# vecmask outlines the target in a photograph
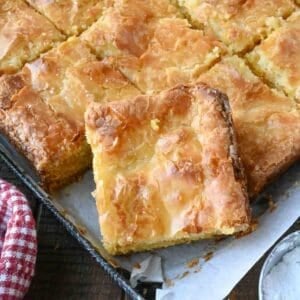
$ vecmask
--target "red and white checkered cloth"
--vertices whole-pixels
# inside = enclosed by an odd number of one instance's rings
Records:
[[[35,222],[25,196],[14,186],[0,179],[0,251],[1,255],[0,260],[0,299],[5,300],[22,299],[27,291],[34,273],[37,250],[37,242],[36,237]]]

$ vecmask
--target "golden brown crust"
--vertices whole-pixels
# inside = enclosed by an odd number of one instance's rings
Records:
[[[228,95],[232,109],[233,117],[237,135],[240,153],[245,169],[248,180],[248,189],[251,196],[255,196],[261,191],[263,187],[284,170],[292,163],[298,159],[300,155],[300,114],[297,106],[295,102],[282,95],[266,86],[259,78],[252,74],[243,61],[237,57],[224,58],[224,59],[205,74],[201,76],[199,80],[206,82],[219,89]]]
[[[184,83],[193,82],[199,75],[210,67],[226,51],[225,46],[212,37],[204,35],[201,30],[192,29],[190,25],[186,20],[174,17],[166,17],[159,19],[142,19],[138,16],[122,15],[116,8],[107,10],[105,14],[88,30],[82,35],[82,39],[88,42],[95,50],[100,57],[109,57],[124,74],[143,92],[160,91],[180,83]]]
[[[284,91],[288,95],[298,101],[300,101],[300,59],[299,55],[300,51],[300,11],[296,11],[280,28],[274,32],[248,55],[247,58],[254,69],[260,74],[265,77],[265,79],[277,88]]]
[[[76,67],[81,64],[86,64],[92,62],[96,59],[87,46],[77,38],[71,38],[57,47],[44,54],[38,59],[31,63],[25,65],[22,71],[22,73],[28,85],[32,86],[33,90],[39,93],[47,104],[51,106],[53,110],[62,114],[71,119],[76,119],[77,121],[82,123],[83,119],[83,112],[90,99],[87,97],[82,97],[78,102],[77,92],[80,86],[77,83],[72,86],[68,86],[67,78],[68,71]]]
[[[167,17],[178,17],[182,16],[180,12],[177,8],[173,3],[175,1],[165,0],[150,0],[146,1],[142,0],[107,0],[105,5],[107,8],[111,8],[119,13],[123,17],[136,17],[141,18],[145,23],[149,22],[149,20]]]
[[[91,52],[89,47],[82,41],[78,38],[72,37],[52,50],[44,54],[37,60],[25,66],[22,73],[26,79],[27,83],[33,87],[51,107],[55,111],[60,113],[71,119],[76,119],[78,122],[83,123],[83,115],[88,104],[93,101],[100,102],[104,102],[121,99],[127,96],[131,96],[139,94],[138,90],[132,86],[129,82],[119,71],[106,61],[99,61]]]
[[[184,11],[190,16],[193,23],[200,28],[204,27],[206,32],[212,32],[221,40],[234,52],[241,52],[250,49],[268,33],[276,27],[281,18],[288,17],[296,7],[291,0],[238,0],[223,1],[215,0],[178,0],[179,4],[183,7]]]
[[[171,18],[179,16],[179,12],[174,6],[170,4],[168,0],[153,0],[149,1],[137,0],[119,0],[112,3],[103,13],[102,17],[80,36],[81,38],[89,43],[91,47],[93,47],[99,57],[117,56],[130,54],[128,55],[140,56],[146,51],[153,31],[151,24],[161,18],[169,17]]]
[[[0,75],[14,72],[20,69],[25,62],[33,60],[42,52],[52,47],[56,42],[61,41],[64,37],[47,19],[40,15],[27,5],[19,0],[10,0],[6,1],[0,1]]]
[[[11,99],[13,95],[23,88],[26,84],[22,76],[17,75],[13,75],[9,76],[10,75],[5,75],[1,77],[0,78],[0,108],[3,109],[8,109],[11,105]]]
[[[235,151],[230,124],[229,106],[224,105],[227,97],[201,83],[194,86],[179,86],[154,96],[139,96],[130,100],[110,103],[106,105],[92,104],[86,114],[86,127],[87,137],[94,154],[94,170],[96,185],[96,198],[104,244],[108,251],[113,254],[154,248],[210,236],[217,234],[231,234],[236,231],[245,230],[249,223],[249,211],[244,181],[241,171],[241,167]]]
[[[90,162],[90,151],[85,141],[84,134],[84,128],[75,122],[71,122],[62,116],[54,112],[48,105],[44,103],[40,96],[27,86],[20,75],[1,76],[0,85],[0,127],[2,132],[7,135],[10,139],[24,154],[34,165],[42,180],[49,187],[59,186],[69,181],[71,176],[74,176],[81,172],[89,166]]]
[[[88,104],[93,101],[104,102],[121,99],[125,97],[138,95],[140,92],[130,84],[120,72],[104,61],[98,61],[85,44],[77,38],[72,38],[43,55],[37,60],[25,66],[20,74],[2,77],[0,84],[1,115],[0,124],[2,130],[33,164],[41,176],[44,183],[52,188],[61,186],[69,182],[84,171],[90,165],[91,159],[90,150],[85,139],[83,114]]]
[[[101,14],[103,6],[103,1],[95,0],[62,0],[58,1],[54,0],[25,0],[29,3],[34,7],[41,13],[54,23],[56,27],[63,31],[67,35],[75,35],[79,33],[88,28]]]
[[[117,65],[130,80],[144,92],[160,91],[174,86],[181,83],[190,83],[195,81],[201,73],[205,71],[218,60],[220,59],[221,55],[225,53],[225,47],[213,37],[205,35],[199,30],[192,29],[187,21],[182,19],[166,18],[158,21],[155,25],[152,33],[152,37],[149,41],[146,51],[138,57],[122,57],[117,61]]]

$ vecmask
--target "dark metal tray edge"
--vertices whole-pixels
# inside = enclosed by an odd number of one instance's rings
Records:
[[[50,198],[25,172],[21,170],[7,154],[0,148],[0,156],[7,165],[14,173],[30,190],[39,201],[48,208],[51,212],[56,218],[66,229],[83,247],[96,261],[109,275],[118,285],[121,288],[133,299],[140,300],[144,299],[135,289],[131,287],[127,279],[115,269],[102,257],[91,243],[86,239],[82,236],[75,226],[62,215],[55,207],[52,203]]]

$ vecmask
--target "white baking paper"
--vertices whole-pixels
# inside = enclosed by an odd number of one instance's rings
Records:
[[[147,282],[163,282],[162,268],[161,257],[156,255],[149,255],[148,258],[147,258],[140,263],[133,267],[132,271],[131,272],[130,283],[132,287],[136,287],[138,282],[138,281]]]

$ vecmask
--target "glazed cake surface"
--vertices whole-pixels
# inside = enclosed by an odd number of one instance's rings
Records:
[[[248,190],[251,197],[255,196],[261,191],[263,187],[299,158],[300,154],[300,114],[298,106],[293,100],[288,98],[284,94],[270,88],[251,72],[242,59],[236,56],[225,58],[213,67],[205,74],[200,76],[199,80],[208,83],[212,86],[227,94],[230,102],[239,147],[239,151],[245,170],[248,180]]]
[[[28,84],[41,94],[43,98],[55,111],[69,115],[70,118],[79,120],[83,125],[83,115],[88,104],[93,101],[102,102],[117,100],[131,96],[136,95],[140,93],[118,70],[110,64],[108,60],[98,60],[85,42],[76,37],[72,37],[52,50],[44,54],[37,60],[27,65],[23,68],[22,73]]]
[[[227,45],[232,52],[243,52],[251,48],[277,26],[281,19],[289,16],[294,11],[295,7],[292,0],[232,0],[228,1],[224,0],[178,0],[179,5],[181,6],[186,15],[190,17],[192,23],[199,28],[203,28],[208,32],[212,32]]]
[[[280,90],[282,90],[289,96],[297,101],[300,101],[300,59],[299,55],[300,51],[300,11],[297,11],[277,30],[273,33],[249,54],[247,55],[247,59],[255,70],[271,84]]]
[[[46,187],[50,189],[66,184],[72,179],[83,172],[87,167],[91,158],[90,150],[85,141],[83,127],[79,124],[52,110],[50,106],[45,103],[39,94],[29,87],[20,75],[6,75],[0,78],[0,130],[5,133],[20,151],[30,160],[40,176]]]
[[[157,92],[174,86],[180,83],[192,83],[198,78],[200,74],[207,70],[226,52],[226,48],[214,38],[210,36],[205,36],[202,31],[198,30],[192,29],[187,21],[183,19],[175,19],[165,18],[156,23],[151,39],[145,52],[140,57],[128,57],[118,60],[117,65],[128,78],[145,93]]]
[[[89,29],[80,37],[88,43],[96,52],[99,57],[108,57],[121,70],[123,74],[141,90],[145,93],[160,91],[180,83],[184,83],[193,82],[200,74],[206,70],[226,52],[226,47],[212,36],[206,35],[200,30],[193,29],[186,19],[181,18],[174,13],[170,14],[169,11],[160,10],[162,17],[158,18],[149,8],[140,8],[141,12],[138,14],[131,14],[124,10],[124,4],[107,9],[102,17]],[[135,9],[137,4],[131,4],[131,11]]]
[[[54,0],[25,0],[54,23],[56,27],[68,35],[74,35],[78,34],[89,27],[101,14],[104,7],[104,1],[98,0],[62,0],[58,1]]]
[[[188,86],[181,85],[153,96],[140,96],[119,102],[112,102],[105,105],[91,104],[86,113],[86,133],[93,152],[93,164],[96,187],[95,193],[104,245],[110,254],[118,254],[155,248],[213,236],[219,234],[229,234],[247,229],[249,224],[249,212],[243,172],[237,152],[227,96],[203,84]]]
[[[21,0],[0,0],[0,75],[5,74],[12,73],[20,70],[24,63],[33,60],[38,57],[39,54],[55,46],[59,41],[63,40],[64,36],[44,17],[38,13]]]
[[[178,9],[167,0],[153,0],[149,1],[139,0],[118,0],[114,1],[109,1],[110,5],[108,3],[106,6],[101,17],[88,29],[81,35],[81,38],[89,43],[90,45],[101,58],[111,56],[117,56],[129,54],[137,56],[141,55],[146,49],[151,37],[150,23],[151,24],[160,19],[166,17],[175,18],[181,16]]]

